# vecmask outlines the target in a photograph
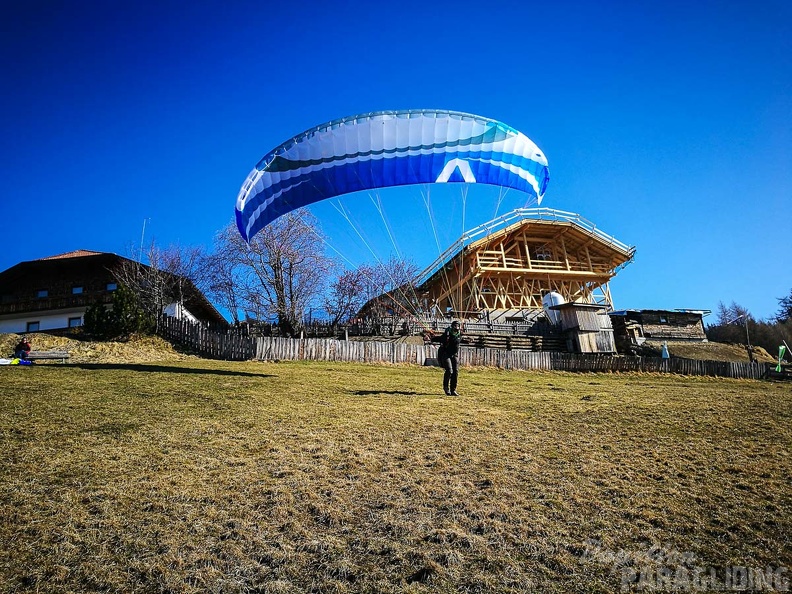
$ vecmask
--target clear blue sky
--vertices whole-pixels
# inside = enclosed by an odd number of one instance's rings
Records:
[[[577,212],[637,250],[636,259],[611,283],[616,308],[715,308],[718,300],[738,302],[759,317],[770,317],[792,285],[792,3],[782,0],[727,1],[431,2],[63,2],[31,0],[5,4],[0,22],[0,123],[1,271],[16,263],[80,248],[128,255],[147,218],[146,243],[208,245],[216,231],[232,220],[236,193],[249,170],[270,149],[307,128],[335,118],[376,110],[426,108],[461,110],[500,120],[530,136],[549,158],[551,180],[543,206]],[[403,252],[426,265],[438,252],[425,230],[426,213],[404,208],[386,212]],[[327,205],[315,211],[342,251],[346,237]],[[468,224],[488,219],[493,205],[469,205]],[[353,211],[369,199],[344,201]],[[445,229],[444,239],[457,237],[459,229]]]

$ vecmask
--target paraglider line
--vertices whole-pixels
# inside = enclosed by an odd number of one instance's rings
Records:
[[[442,255],[442,251],[440,245],[438,236],[431,209],[430,187],[427,184],[425,195],[422,189],[421,193],[424,203],[427,209],[428,216],[432,229],[438,251],[438,255]],[[451,295],[451,285],[446,268],[446,266],[442,266],[441,271],[446,289],[452,302],[452,307],[456,309],[453,295]]]
[[[380,215],[392,245],[400,262],[404,262],[402,256],[384,212],[379,191],[374,192],[369,191],[369,197]],[[398,282],[392,276],[387,268],[381,263],[372,249],[363,239],[360,233],[351,222],[351,216],[345,216],[347,221],[361,238],[366,246],[378,262],[383,270],[387,273],[395,287]],[[417,313],[419,304],[419,300],[415,291],[413,279],[409,279],[409,287],[413,297]],[[355,168],[354,173],[362,188],[366,186]],[[375,200],[375,193],[377,199]]]
[[[383,271],[388,275],[396,290],[405,301],[409,304],[409,298],[403,291],[401,286],[382,262],[375,252],[352,221],[350,217],[342,205],[337,206],[331,203],[333,206],[349,224],[372,255]],[[425,328],[427,327],[418,317],[417,312],[407,312]],[[391,296],[395,303],[407,311],[406,307],[397,303],[395,299]]]
[[[404,263],[404,259],[394,237],[390,226],[385,215],[384,209],[379,192],[376,192],[376,202],[373,193],[369,193],[370,199],[379,213],[397,256],[399,260],[399,262]],[[410,279],[409,283],[409,289],[412,294],[412,298],[414,299],[414,303],[418,304],[419,302],[413,281],[413,279]]]

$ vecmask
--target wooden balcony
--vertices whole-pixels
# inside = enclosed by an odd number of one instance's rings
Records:
[[[70,295],[58,297],[37,298],[15,301],[7,303],[0,303],[0,315],[28,313],[46,311],[87,307],[97,302],[108,304],[112,301],[112,293],[104,293],[100,294],[88,294]]]

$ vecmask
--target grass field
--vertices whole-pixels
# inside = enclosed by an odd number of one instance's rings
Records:
[[[432,368],[316,363],[225,363],[195,360],[148,364],[48,365],[0,368],[0,587],[11,592],[604,592],[626,589],[671,588],[659,578],[674,570],[704,568],[715,576],[728,575],[729,567],[777,568],[792,566],[792,386],[763,382],[632,374],[616,375],[508,372],[463,369],[458,399],[439,395],[440,371]]]

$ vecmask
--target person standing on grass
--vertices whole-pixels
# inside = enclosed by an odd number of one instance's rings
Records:
[[[462,335],[459,321],[455,321],[444,331],[440,341],[440,347],[438,350],[438,360],[444,370],[443,387],[446,395],[459,396],[456,390],[458,377],[458,353]]]

